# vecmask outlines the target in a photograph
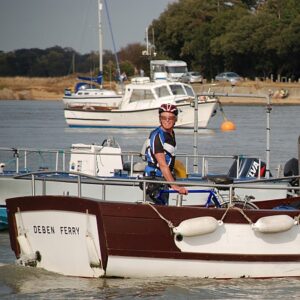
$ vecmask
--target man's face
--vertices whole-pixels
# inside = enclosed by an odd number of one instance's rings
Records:
[[[167,130],[173,128],[177,119],[175,115],[172,113],[168,112],[164,112],[160,114],[160,122],[163,128]]]

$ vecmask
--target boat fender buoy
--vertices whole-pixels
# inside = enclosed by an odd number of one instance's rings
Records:
[[[173,228],[173,233],[183,236],[188,237],[207,234],[210,233],[214,232],[217,228],[219,226],[223,224],[223,222],[221,221],[217,221],[214,217],[206,216],[204,217],[199,217],[185,220],[180,223],[177,227]]]
[[[252,229],[256,231],[258,231],[262,233],[277,233],[286,231],[290,229],[295,225],[297,224],[297,221],[296,221],[291,217],[287,215],[273,215],[275,216],[271,216],[263,217],[259,219],[253,224],[252,225]]]
[[[221,125],[221,127],[220,127],[222,131],[232,131],[236,130],[236,126],[235,123],[234,123],[231,121],[228,120],[224,121]]]
[[[24,234],[20,234],[22,235],[18,235],[17,238],[20,248],[21,248],[21,252],[22,254],[27,256],[30,257],[34,256],[34,254],[28,240]]]
[[[92,267],[101,267],[100,259],[99,258],[96,248],[95,243],[92,237],[88,234],[86,236],[86,242],[88,254],[90,265]]]

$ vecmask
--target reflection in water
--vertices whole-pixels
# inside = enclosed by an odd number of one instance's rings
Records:
[[[31,299],[37,298],[54,299],[71,299],[75,298],[86,299],[131,299],[135,298],[152,299],[156,298],[173,299],[282,299],[297,299],[300,295],[299,279],[266,279],[264,280],[248,279],[223,280],[183,278],[159,278],[133,279],[101,278],[93,279],[77,278],[62,276],[39,269],[10,265],[0,266],[0,280],[1,284],[0,295],[1,299],[10,295],[26,296]]]

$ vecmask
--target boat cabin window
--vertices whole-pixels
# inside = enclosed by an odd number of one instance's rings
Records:
[[[160,86],[162,87],[158,87],[154,89],[156,94],[157,94],[158,97],[164,97],[169,96],[171,95],[169,91],[166,86]]]
[[[185,92],[182,86],[181,85],[177,85],[173,84],[174,85],[170,85],[171,90],[173,94],[174,95],[185,95]]]
[[[155,98],[151,90],[147,89],[133,89],[129,102],[136,102],[142,100],[154,100]]]

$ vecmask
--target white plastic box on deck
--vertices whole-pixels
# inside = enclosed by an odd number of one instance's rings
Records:
[[[116,170],[122,170],[123,168],[121,153],[121,148],[117,147],[105,146],[94,145],[78,144],[73,144],[71,148],[70,165],[70,171],[84,173],[88,175],[95,176],[113,176]]]

